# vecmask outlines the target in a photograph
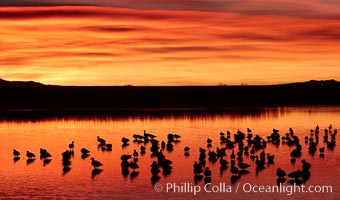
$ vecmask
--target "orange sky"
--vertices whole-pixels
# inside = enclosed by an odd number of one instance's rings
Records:
[[[61,6],[57,7],[0,7],[0,77],[9,80],[32,80],[48,84],[71,85],[214,85],[221,84],[267,84],[302,81],[313,79],[340,79],[340,17],[309,17],[276,15],[246,15],[234,12],[154,10],[87,6]]]

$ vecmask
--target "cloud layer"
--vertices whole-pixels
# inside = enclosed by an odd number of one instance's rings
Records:
[[[256,16],[242,15],[231,12],[219,12],[144,10],[105,7],[83,6],[59,6],[55,7],[0,7],[0,49],[2,53],[0,59],[0,77],[15,80],[29,79],[51,84],[76,85],[123,85],[128,84],[141,85],[215,85],[219,83],[232,84],[266,84],[308,80],[313,79],[340,79],[339,63],[340,45],[340,19],[321,19],[280,16]]]
[[[298,0],[300,1],[292,0],[160,0],[83,0],[1,0],[0,6],[31,6],[72,5],[82,5],[99,6],[116,7],[140,9],[151,10],[149,9],[160,10],[178,10],[195,11],[230,12],[244,15],[259,16],[267,15],[268,16],[287,16],[305,18],[340,18],[339,9],[340,11],[340,2],[336,0]]]

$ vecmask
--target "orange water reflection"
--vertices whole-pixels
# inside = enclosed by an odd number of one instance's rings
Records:
[[[2,166],[0,170],[2,174],[0,196],[7,198],[26,198],[30,197],[51,198],[128,198],[132,199],[141,198],[167,198],[186,199],[194,198],[193,194],[188,193],[184,194],[163,192],[157,193],[152,190],[150,166],[154,158],[150,158],[150,144],[146,144],[147,152],[144,156],[139,156],[139,175],[132,181],[129,176],[125,178],[121,175],[120,154],[132,154],[134,149],[140,150],[140,145],[132,142],[126,148],[122,148],[121,138],[125,136],[131,139],[134,133],[142,134],[144,130],[156,135],[160,141],[166,140],[168,133],[176,133],[182,135],[181,142],[175,144],[173,152],[164,151],[165,157],[173,161],[173,171],[168,177],[161,176],[159,183],[165,184],[169,182],[183,183],[185,182],[194,183],[193,163],[198,160],[198,147],[207,148],[206,141],[208,137],[213,139],[211,151],[221,146],[219,140],[219,132],[228,130],[234,133],[239,129],[245,132],[247,127],[251,128],[254,134],[265,136],[269,135],[273,128],[279,129],[281,134],[285,134],[291,126],[302,141],[305,135],[309,135],[309,130],[319,124],[322,136],[324,128],[333,123],[333,128],[338,128],[340,124],[340,107],[309,107],[305,108],[290,108],[268,109],[258,113],[240,115],[236,113],[201,115],[196,116],[187,114],[164,117],[157,117],[150,115],[115,118],[117,117],[83,118],[65,118],[30,121],[22,121],[4,120],[0,122],[1,142],[0,146],[1,152],[0,162]],[[294,198],[302,198],[317,199],[321,197],[330,198],[336,198],[340,184],[339,179],[337,175],[340,169],[337,165],[340,159],[340,152],[337,146],[334,151],[326,150],[324,159],[319,157],[318,153],[313,157],[307,153],[307,145],[302,142],[303,152],[302,157],[297,159],[296,165],[291,165],[289,154],[293,147],[282,145],[278,147],[268,144],[265,152],[275,154],[275,164],[267,167],[256,176],[254,162],[248,157],[244,157],[244,162],[252,165],[249,174],[241,177],[239,181],[242,184],[248,182],[253,184],[276,185],[276,167],[282,167],[287,173],[302,168],[301,160],[305,159],[312,164],[312,176],[306,185],[333,185],[333,194],[294,194]],[[275,195],[281,198],[290,198],[284,194],[261,194],[247,193],[227,194],[223,193],[215,194],[200,192],[197,197],[204,199],[219,199],[227,197],[244,198],[252,197],[270,199]],[[70,171],[63,175],[61,161],[61,154],[74,139],[75,143],[75,151]],[[46,148],[52,155],[52,161],[44,166],[42,161],[38,158],[32,163],[27,164],[25,155],[26,149],[39,155],[39,148]],[[219,171],[219,162],[214,164],[207,162],[213,173],[212,178],[213,183],[224,182],[231,185],[229,167],[222,175]],[[101,136],[113,145],[113,152],[104,152],[97,147],[96,136]],[[104,164],[102,172],[96,176],[91,175],[92,168],[90,160],[92,156]],[[80,150],[83,146],[91,151],[91,156],[82,160]],[[21,160],[13,162],[12,152],[14,148],[21,152]],[[186,145],[191,148],[189,157],[185,157],[183,149]],[[229,162],[231,150],[227,150],[227,159]],[[319,147],[325,146],[321,139]],[[198,185],[204,185],[201,181]]]

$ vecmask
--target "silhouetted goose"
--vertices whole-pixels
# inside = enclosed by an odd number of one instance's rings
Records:
[[[127,155],[125,154],[121,156],[121,160],[127,160],[133,157],[131,156],[133,155]]]
[[[134,170],[139,168],[139,166],[136,162],[132,161],[129,163],[129,167]]]
[[[290,154],[291,157],[293,158],[300,157],[302,153],[300,149],[293,149]]]
[[[91,161],[92,159],[91,164],[94,168],[95,169],[96,169],[101,166],[103,166],[103,164],[101,162],[97,161],[96,161],[92,156]]]
[[[311,164],[307,162],[304,160],[302,160],[302,164],[304,164],[302,166],[303,170],[309,170],[311,168]]]
[[[45,153],[40,155],[40,159],[45,159],[45,161],[48,157],[49,158],[53,156],[48,152]]]
[[[220,148],[217,147],[216,149],[217,155],[219,158],[223,158],[221,157],[226,156],[226,152],[227,148],[225,148],[225,147],[220,149]]]
[[[69,147],[70,151],[73,151],[74,147],[74,142],[73,140],[71,144],[69,144]]]
[[[82,148],[81,151],[82,154],[89,154],[90,152],[88,149],[84,148]]]
[[[186,152],[187,152],[191,149],[189,147],[185,147],[184,150]]]
[[[101,145],[105,146],[106,144],[106,140],[102,138],[101,139],[98,135],[97,137],[97,140],[100,144]]]
[[[280,168],[277,168],[276,175],[280,178],[282,178],[286,176],[286,172]]]
[[[122,171],[121,172],[124,178],[125,178],[130,174],[130,170],[128,169],[128,165],[127,167],[122,167]]]
[[[72,153],[68,150],[66,150],[66,151],[62,153],[63,160],[71,159],[71,157]]]
[[[233,175],[237,175],[239,171],[239,169],[233,165],[232,165],[230,169],[231,174]]]
[[[208,138],[207,141],[208,144],[211,144],[212,143],[212,139]]]
[[[212,173],[210,169],[208,168],[210,167],[206,167],[204,171],[204,176],[209,177],[213,174]]]
[[[246,175],[250,173],[250,171],[245,169],[241,169],[241,171],[240,169],[238,175],[241,176]]]
[[[158,167],[158,165],[156,161],[153,161],[152,165],[151,166],[151,173],[154,175],[156,175],[160,173],[161,172]]]
[[[169,141],[166,145],[166,150],[169,151],[173,151],[173,144],[170,142]]]
[[[47,150],[45,149],[40,148],[40,155],[46,154],[47,152]]]
[[[238,165],[238,167],[244,170],[245,169],[249,167],[251,165],[248,164],[239,162]]]
[[[250,151],[251,157],[252,158],[254,158],[255,150],[254,145]]]
[[[297,179],[301,177],[302,175],[302,174],[301,170],[296,170],[298,171],[294,171],[289,174],[288,173],[288,177]]]
[[[105,147],[106,147],[106,151],[112,151],[112,144],[106,144]]]
[[[161,149],[163,149],[164,151],[166,144],[163,140],[161,143]],[[158,145],[157,147],[158,144],[154,144],[156,145],[152,145],[158,148]],[[157,148],[157,150],[158,150],[158,149]]]
[[[218,158],[217,157],[217,153],[214,152],[216,151],[211,151],[209,150],[208,156],[210,157],[208,158],[210,162],[211,161],[213,163],[215,163],[216,162]]]
[[[46,159],[52,157],[50,153],[45,149],[40,148],[40,159]]]
[[[228,168],[228,161],[223,159],[222,157],[220,160],[220,170],[221,172]]]
[[[65,167],[69,167],[71,165],[71,161],[66,159],[64,160],[62,160],[62,165]]]
[[[264,161],[266,156],[265,152],[263,149],[260,154],[260,160]]]
[[[146,147],[142,145],[140,148],[141,152],[140,151],[141,155],[144,155],[146,152]]]
[[[174,137],[177,141],[180,137],[181,139],[181,136],[177,134],[174,134]]]
[[[20,152],[14,149],[13,148],[13,153],[14,157],[19,157],[20,156]]]
[[[124,146],[125,145],[129,142],[129,139],[124,137],[122,137],[122,140],[121,140]]]
[[[145,129],[143,132],[144,132],[144,138],[151,138],[152,139],[156,138],[156,136],[150,133],[147,133]]]
[[[202,173],[203,171],[202,167],[199,163],[195,162],[193,166],[194,166],[194,171],[195,175],[198,175]]]
[[[28,158],[29,159],[34,159],[35,158],[35,154],[31,152],[27,151],[26,154],[26,155]]]
[[[132,150],[134,151],[133,154],[134,157],[137,158],[139,154],[138,153],[136,150]]]
[[[196,184],[203,179],[203,176],[201,175],[195,175],[194,177],[194,181]]]
[[[305,182],[308,180],[311,174],[310,171],[303,169],[301,175],[302,180]]]
[[[275,155],[270,155],[268,152],[267,156],[268,164],[273,164],[274,163],[274,159]]]
[[[122,170],[128,170],[130,164],[129,163],[127,160],[122,160],[121,164]]]
[[[324,153],[325,149],[324,147],[320,148],[319,149],[320,153]]]
[[[263,167],[264,167],[265,163],[264,160],[261,159],[260,161],[258,158],[258,156],[254,157],[256,158],[255,160],[255,164],[256,164],[258,168],[259,166],[259,169]]]
[[[165,176],[170,174],[171,172],[172,166],[169,165],[173,163],[171,162],[173,161],[166,159],[161,163],[159,161],[159,166],[160,164],[163,170],[163,175],[165,175]]]
[[[233,149],[232,152],[230,156],[230,157],[233,161],[236,157]]]

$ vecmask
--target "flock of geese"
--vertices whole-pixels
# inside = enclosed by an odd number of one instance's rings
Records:
[[[271,134],[264,138],[254,134],[251,129],[247,128],[247,134],[239,130],[233,136],[229,131],[220,133],[219,136],[221,146],[216,148],[216,150],[212,150],[212,139],[207,138],[207,148],[200,147],[198,160],[194,162],[193,167],[194,179],[195,183],[203,180],[207,183],[212,181],[212,172],[210,168],[206,166],[206,162],[213,163],[219,162],[221,175],[229,168],[231,175],[230,180],[233,184],[243,176],[250,173],[249,168],[254,165],[256,174],[263,170],[268,166],[274,164],[275,155],[264,152],[268,143],[275,145],[287,145],[294,148],[290,154],[290,163],[295,164],[297,158],[301,157],[302,153],[302,142],[308,145],[308,152],[312,155],[319,152],[320,157],[324,157],[326,147],[331,150],[335,150],[337,129],[333,129],[332,124],[322,132],[322,142],[325,146],[318,148],[321,132],[318,125],[314,129],[310,129],[310,133],[301,140],[290,127],[288,133],[281,135],[277,129],[273,129]],[[144,130],[144,134],[133,134],[133,143],[137,143],[141,145],[138,152],[135,148],[131,154],[124,154],[120,156],[122,175],[125,177],[129,176],[133,179],[138,176],[138,166],[139,155],[146,154],[148,144],[151,144],[149,149],[151,158],[155,158],[151,165],[151,181],[153,184],[161,178],[159,174],[166,176],[170,175],[172,171],[172,161],[166,158],[164,151],[172,152],[176,143],[180,142],[181,135],[171,133],[167,135],[167,141],[162,141],[156,140],[157,136],[149,133]],[[277,183],[294,183],[299,185],[306,182],[311,175],[311,164],[303,159],[301,169],[288,173],[285,172],[282,168],[278,167],[276,171],[277,179]],[[71,170],[71,160],[74,154],[75,144],[73,140],[68,146],[68,149],[62,153],[62,169],[64,175]],[[103,163],[92,157],[90,160],[93,168],[92,175],[94,177],[102,172]],[[98,148],[104,151],[112,151],[112,144],[107,143],[105,139],[97,136]],[[48,164],[51,160],[52,155],[45,149],[40,148],[40,159],[43,160],[44,165]],[[32,152],[26,150],[27,164],[34,162],[36,155]],[[85,148],[81,148],[81,158],[84,159],[90,156],[90,151]],[[15,149],[13,150],[14,162],[20,160],[20,152]],[[130,139],[124,137],[121,140],[123,148],[130,144]],[[184,156],[190,156],[190,147],[184,147]],[[249,164],[244,162],[244,157],[248,157],[254,162]],[[229,157],[226,153],[227,149],[232,150]]]

